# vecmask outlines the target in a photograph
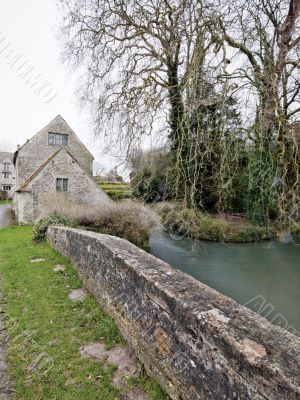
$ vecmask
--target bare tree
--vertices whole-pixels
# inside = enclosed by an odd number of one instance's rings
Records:
[[[249,0],[245,1],[233,0],[222,7],[220,12],[209,25],[210,29],[213,34],[218,52],[222,49],[224,53],[228,53],[228,47],[233,49],[231,62],[226,71],[226,78],[239,81],[239,88],[243,87],[241,80],[255,89],[259,97],[258,106],[258,123],[260,135],[269,143],[274,137],[274,124],[277,132],[282,135],[288,121],[300,116],[300,99],[299,94],[300,90],[299,71],[300,65],[299,61],[300,47],[300,0]]]
[[[139,139],[162,125],[167,126],[171,153],[170,164],[176,173],[168,175],[176,197],[182,199],[187,206],[197,205],[205,209],[227,208],[228,199],[236,199],[236,187],[242,187],[251,205],[260,213],[259,222],[263,224],[277,195],[282,210],[288,210],[289,216],[299,217],[300,191],[300,180],[298,143],[291,141],[291,132],[295,132],[295,122],[300,115],[299,57],[300,53],[300,0],[101,0],[60,0],[64,9],[65,59],[84,72],[81,87],[82,100],[94,109],[96,133],[105,134],[113,146],[118,143],[130,149],[137,147]],[[245,96],[255,104],[256,117],[251,116],[248,104],[241,105]],[[244,116],[244,126],[241,133],[239,120],[240,110]],[[246,164],[247,170],[242,179],[240,171]],[[249,142],[254,145],[255,151],[249,151]],[[242,101],[237,105],[236,98]]]
[[[184,109],[184,97],[200,53],[205,54],[209,48],[209,44],[203,22],[203,3],[198,0],[171,1],[167,0],[61,0],[64,9],[65,59],[70,60],[75,67],[86,65],[82,96],[83,101],[91,104],[95,112],[96,131],[111,134],[113,130],[117,131],[119,141],[132,146],[141,135],[148,133],[159,124],[158,118],[162,116],[164,122],[169,119],[174,136],[180,131],[181,121]]]
[[[275,201],[285,219],[299,220],[300,184],[299,186],[300,162],[299,143],[292,138],[295,122],[300,116],[300,65],[299,61],[300,49],[300,0],[233,0],[226,2],[221,0],[218,10],[213,17],[209,17],[207,25],[216,44],[215,53],[223,55],[224,69],[219,78],[223,84],[234,84],[237,91],[245,95],[245,89],[249,90],[250,96],[256,103],[256,119],[250,119],[248,110],[249,125],[248,136],[254,146],[249,165],[250,176],[249,181],[248,207],[252,218],[265,222]]]

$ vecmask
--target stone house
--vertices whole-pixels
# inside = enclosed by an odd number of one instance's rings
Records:
[[[43,202],[52,196],[59,199],[66,199],[74,202],[87,204],[93,207],[109,200],[107,195],[98,187],[93,178],[93,156],[88,150],[61,116],[58,116],[16,151],[14,155],[14,161],[16,172],[16,188],[13,203],[13,208],[19,223],[33,223],[43,214]]]
[[[16,175],[14,166],[13,161],[13,153],[4,152],[0,152],[0,198],[12,198],[15,189],[16,183]]]

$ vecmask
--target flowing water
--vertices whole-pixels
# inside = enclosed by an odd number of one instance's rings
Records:
[[[153,231],[150,242],[150,252],[174,267],[192,276],[211,287],[217,290],[266,317],[272,322],[300,336],[300,309],[299,305],[300,295],[300,240],[287,244],[276,241],[269,241],[245,244],[223,243],[196,241],[167,233],[160,229]]]

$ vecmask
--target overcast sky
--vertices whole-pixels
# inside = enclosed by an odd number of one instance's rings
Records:
[[[119,161],[111,156],[103,156],[100,143],[95,143],[91,131],[89,122],[90,116],[79,108],[77,99],[75,95],[76,81],[76,75],[68,73],[67,67],[60,63],[60,44],[58,39],[59,27],[58,11],[56,7],[56,0],[1,0],[0,29],[0,85],[1,89],[0,102],[1,107],[0,122],[0,150],[10,147],[13,151],[18,144],[22,144],[60,113],[97,159],[109,169]],[[36,86],[33,79],[37,75]]]

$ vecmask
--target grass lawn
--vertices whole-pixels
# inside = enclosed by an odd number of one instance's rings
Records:
[[[8,199],[2,200],[0,198],[0,205],[5,204],[10,204],[12,201]]]
[[[67,259],[61,256],[45,243],[36,245],[31,241],[32,227],[11,227],[0,230],[0,275],[2,279],[2,289],[5,294],[3,307],[5,312],[7,329],[10,339],[8,345],[8,363],[14,391],[13,399],[60,399],[86,399],[91,400],[95,399],[108,400],[118,399],[118,389],[111,383],[115,366],[108,367],[100,363],[81,358],[79,351],[80,347],[91,342],[102,341],[109,347],[122,342],[122,338],[112,319],[104,313],[92,295],[88,295],[84,301],[73,303],[67,297],[72,289],[81,287],[81,283],[74,269]],[[150,378],[143,376],[131,383],[147,390],[153,400],[167,399],[157,384]],[[64,264],[67,270],[63,273],[55,273],[52,268],[57,264]],[[31,263],[30,259],[44,258],[45,262]]]

